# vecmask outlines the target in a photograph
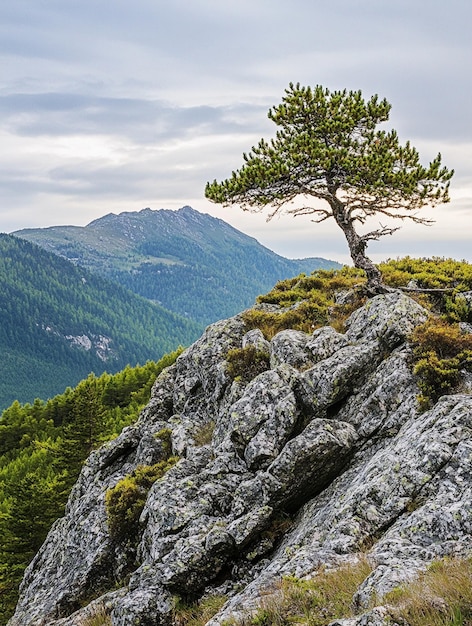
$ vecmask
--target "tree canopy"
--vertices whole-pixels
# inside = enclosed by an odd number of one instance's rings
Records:
[[[377,129],[378,125],[388,120],[391,106],[386,99],[380,100],[376,94],[366,101],[360,91],[330,91],[322,86],[306,87],[290,83],[280,104],[269,110],[268,117],[280,128],[270,142],[263,139],[247,154],[243,154],[244,164],[225,181],[208,183],[204,193],[209,200],[226,205],[239,204],[243,210],[260,211],[270,206],[269,219],[284,210],[294,215],[310,214],[317,223],[333,217],[345,235],[354,265],[366,272],[368,289],[375,293],[381,289],[381,274],[365,253],[368,242],[394,232],[399,227],[381,225],[363,234],[358,234],[357,227],[372,217],[406,219],[425,225],[432,221],[417,214],[420,208],[449,202],[448,190],[453,171],[442,166],[440,153],[427,167],[421,165],[418,152],[408,141],[401,146],[396,130]]]

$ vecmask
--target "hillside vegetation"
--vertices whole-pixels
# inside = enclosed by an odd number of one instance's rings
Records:
[[[250,310],[245,317],[249,325],[263,329],[268,339],[281,329],[290,328],[311,332],[314,328],[328,324],[334,325],[337,329],[342,330],[343,319],[366,300],[362,289],[365,284],[365,277],[362,270],[346,266],[339,270],[322,270],[314,272],[309,276],[303,275],[279,281],[270,292],[257,297],[258,304],[272,304],[282,307],[278,310],[268,311],[262,308]],[[472,290],[472,265],[450,259],[431,258],[417,259],[406,257],[399,260],[391,260],[379,265],[385,285],[392,288],[406,288],[408,293],[430,309],[443,316],[448,322],[470,321],[468,310],[460,296],[461,292]]]
[[[418,398],[421,407],[426,410],[443,395],[458,389],[464,371],[472,372],[472,326],[466,333],[460,323],[472,324],[471,299],[466,300],[461,294],[472,290],[472,265],[449,259],[414,259],[408,257],[398,260],[391,260],[379,265],[385,285],[394,288],[407,287],[409,295],[432,312],[430,319],[415,330],[410,339],[413,349],[412,362],[422,394]],[[278,305],[276,310],[268,310],[263,306],[252,309],[244,313],[245,320],[249,328],[260,328],[268,340],[279,331],[290,328],[310,333],[317,327],[329,324],[339,331],[344,332],[344,322],[351,313],[367,301],[362,290],[366,280],[361,270],[345,266],[342,270],[318,271],[309,276],[300,276],[278,282],[270,292],[257,298],[259,305]]]
[[[272,287],[277,280],[303,272],[309,273],[315,269],[341,267],[337,263],[318,258],[292,260],[281,257],[223,221],[198,212],[188,206],[177,211],[145,209],[141,211],[107,215],[90,223],[85,227],[65,226],[17,231],[15,235],[29,240],[102,276],[115,281],[138,294],[155,302],[200,324],[206,324],[231,316],[252,305],[256,296]]]
[[[0,417],[0,624],[4,625],[12,612],[17,598],[17,589],[25,568],[42,544],[52,523],[63,514],[67,498],[85,460],[93,449],[119,434],[124,427],[136,420],[141,410],[149,400],[151,387],[158,374],[167,366],[173,363],[181,350],[165,355],[159,362],[148,361],[144,366],[127,367],[117,374],[90,375],[76,386],[45,402],[38,400],[31,404],[20,405],[16,400]]]
[[[200,327],[126,290],[24,240],[8,235],[0,235],[0,349],[2,357],[0,364],[0,409],[6,407],[15,400],[32,402],[37,397],[46,399],[77,383],[93,371],[98,375],[104,371],[117,372],[128,364],[134,365],[158,358],[181,344],[188,344],[196,338],[201,331]]]

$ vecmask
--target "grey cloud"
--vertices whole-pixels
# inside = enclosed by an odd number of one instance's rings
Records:
[[[245,100],[259,93],[277,102],[289,80],[310,84],[321,82],[332,88],[353,88],[388,96],[395,108],[402,105],[407,115],[397,114],[407,132],[444,137],[450,133],[459,139],[465,134],[459,110],[471,95],[472,80],[465,69],[470,59],[470,37],[468,31],[472,10],[463,0],[454,0],[446,4],[435,0],[401,1],[386,4],[373,0],[334,0],[329,3],[310,0],[297,0],[287,3],[266,0],[222,3],[212,0],[141,2],[136,8],[123,1],[113,2],[113,7],[88,0],[78,3],[51,2],[40,6],[30,0],[18,3],[18,15],[9,7],[0,8],[0,32],[6,53],[23,54],[37,64],[39,57],[49,59],[58,80],[66,81],[67,67],[72,88],[83,94],[85,77],[92,72],[101,84],[104,95],[111,82],[125,86],[134,76],[138,90],[154,84],[182,106],[186,100],[190,107],[196,90],[208,91],[210,99],[220,89],[222,93],[232,85]],[[139,115],[152,115],[152,111],[144,105],[122,112],[128,119],[122,120],[125,131],[133,124],[139,125]],[[109,103],[104,119],[96,116],[104,126],[120,111],[118,103]],[[89,113],[87,119],[93,127],[94,117]],[[14,46],[24,45],[23,53]]]
[[[285,58],[293,52],[342,51],[350,53],[360,47],[373,49],[390,42],[399,50],[406,47],[411,50],[442,40],[454,45],[456,28],[465,29],[470,12],[465,3],[411,2],[380,3],[371,1],[349,2],[337,0],[329,3],[309,0],[298,0],[288,3],[260,0],[256,2],[213,2],[194,0],[190,3],[172,0],[160,2],[142,1],[135,7],[126,2],[114,2],[112,6],[87,0],[80,3],[51,2],[40,5],[32,1],[19,3],[18,15],[10,9],[0,9],[0,33],[4,51],[31,57],[44,57],[52,60],[95,64],[95,72],[103,71],[102,63],[113,54],[119,64],[129,52],[127,43],[153,57],[155,65],[159,66],[159,59],[179,59],[185,69],[196,68],[198,72],[222,71],[230,65],[233,71],[239,61],[241,73],[251,73],[251,67],[257,59],[266,58],[276,62]],[[453,20],[454,28],[448,29],[447,24]]]
[[[4,155],[0,163],[0,214],[8,206],[29,204],[35,206],[46,198],[50,198],[53,203],[64,197],[81,199],[82,202],[99,203],[105,198],[120,200],[142,196],[149,197],[180,197],[184,206],[192,196],[203,198],[204,184],[215,177],[223,177],[229,174],[227,163],[231,160],[231,147],[224,153],[202,143],[195,146],[191,154],[187,151],[152,149],[145,160],[133,158],[133,154],[120,158],[118,163],[106,157],[97,158],[73,157],[60,161],[57,157],[49,163],[43,162],[22,164],[21,160],[14,165],[7,166],[8,156]],[[240,156],[239,150],[234,157],[239,162]]]
[[[0,112],[3,117],[3,123],[12,132],[31,137],[46,135],[106,134],[124,136],[139,143],[150,143],[171,138],[175,139],[208,132],[219,134],[230,133],[246,133],[256,126],[256,113],[263,117],[266,108],[250,104],[238,104],[231,106],[216,107],[206,106],[176,106],[165,102],[126,98],[104,98],[62,93],[45,93],[43,94],[13,94],[0,97]]]

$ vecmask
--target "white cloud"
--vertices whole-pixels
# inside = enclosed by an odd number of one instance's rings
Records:
[[[392,102],[392,125],[397,128],[403,141],[410,138],[426,161],[441,151],[445,164],[456,169],[451,191],[452,203],[437,212],[437,224],[429,229],[408,226],[372,248],[372,256],[426,253],[472,257],[466,246],[472,217],[472,126],[469,119],[472,79],[468,67],[472,53],[470,30],[472,5],[461,0],[423,0],[380,3],[376,0],[333,0],[329,3],[318,0],[227,0],[173,0],[105,3],[89,0],[78,2],[18,0],[0,5],[0,62],[3,68],[0,89],[0,230],[8,232],[23,227],[71,223],[81,225],[106,213],[153,208],[176,208],[188,204],[222,218],[281,253],[291,256],[323,255],[347,260],[346,245],[334,224],[316,225],[286,216],[266,224],[264,217],[209,204],[202,195],[207,180],[224,178],[241,165],[241,154],[275,130],[265,115],[270,106],[279,102],[289,81],[325,85],[332,89],[362,89],[367,96],[377,92]]]

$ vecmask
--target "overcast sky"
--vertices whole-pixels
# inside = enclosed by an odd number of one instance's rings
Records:
[[[287,257],[322,256],[348,262],[346,242],[334,224],[313,224],[306,218],[285,216],[266,223],[264,217],[208,203],[203,197],[206,180],[223,179],[242,164],[242,155],[262,138],[270,138],[276,126],[267,119],[268,108],[279,103],[290,81],[339,89],[361,89],[367,98],[376,93],[392,103],[390,125],[417,147],[425,166],[440,150],[445,166],[456,169],[451,188],[452,203],[423,213],[437,221],[432,227],[410,225],[368,249],[375,260],[409,254],[413,256],[447,256],[472,261],[472,70],[472,4],[467,0],[199,0],[4,0],[0,5],[0,232],[62,224],[83,225],[107,213],[188,206],[221,218]]]

